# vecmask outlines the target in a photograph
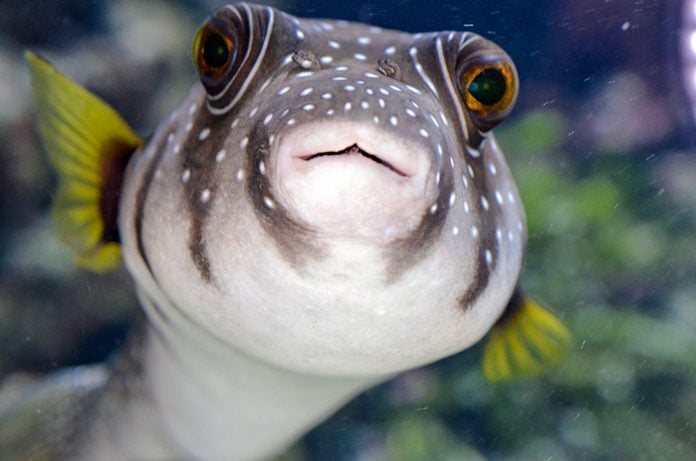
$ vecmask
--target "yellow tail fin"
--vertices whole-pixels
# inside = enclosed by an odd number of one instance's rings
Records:
[[[32,88],[36,103],[38,129],[51,163],[59,174],[59,186],[53,207],[52,214],[58,238],[64,242],[75,252],[77,265],[99,272],[117,268],[121,261],[118,232],[116,225],[119,191],[124,170],[129,157],[142,144],[141,140],[114,110],[103,101],[62,74],[45,60],[28,50],[25,55],[29,68]]]
[[[484,350],[483,363],[484,374],[490,382],[499,382],[516,378],[537,376],[546,370],[559,364],[564,358],[568,350],[572,336],[566,326],[553,314],[526,296],[516,293],[503,316],[490,332],[490,338]]]

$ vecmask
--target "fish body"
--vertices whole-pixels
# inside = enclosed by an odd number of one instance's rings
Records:
[[[526,241],[525,220],[518,191],[491,129],[508,115],[517,96],[517,76],[511,59],[497,45],[471,32],[438,32],[413,35],[350,22],[300,19],[269,7],[238,3],[219,9],[201,28],[194,42],[194,60],[201,79],[144,146],[127,127],[110,121],[111,132],[97,126],[74,129],[74,121],[88,125],[87,117],[55,94],[73,87],[41,58],[29,54],[39,109],[39,128],[63,180],[54,214],[84,265],[101,270],[117,264],[121,252],[149,322],[134,358],[115,381],[126,382],[89,413],[94,423],[74,451],[84,459],[129,458],[263,459],[277,454],[359,392],[402,371],[420,366],[468,348],[495,326],[499,338],[487,350],[484,365],[492,380],[534,373],[559,357],[569,335],[556,318],[520,294],[519,281]],[[84,239],[70,233],[87,217],[96,222]],[[85,152],[97,152],[85,170]],[[75,184],[95,184],[87,193]],[[82,94],[88,108],[99,105]],[[103,133],[96,141],[90,129]]]

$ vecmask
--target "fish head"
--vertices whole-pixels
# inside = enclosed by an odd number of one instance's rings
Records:
[[[517,75],[510,57],[495,44],[471,32],[442,32],[413,35],[350,22],[299,19],[268,7],[238,4],[221,8],[203,24],[194,42],[194,58],[201,80],[128,167],[120,219],[126,263],[133,274],[151,317],[199,330],[220,341],[273,364],[301,372],[328,375],[385,375],[427,363],[469,347],[484,335],[500,315],[518,280],[526,238],[523,212],[512,176],[490,130],[510,112],[517,94]]]

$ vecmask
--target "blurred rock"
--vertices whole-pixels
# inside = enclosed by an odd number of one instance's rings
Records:
[[[621,72],[610,77],[600,85],[594,95],[590,97],[587,109],[580,114],[576,125],[580,137],[584,135],[586,148],[623,153],[648,147],[662,142],[673,132],[676,122],[668,101],[664,94],[657,91],[637,74],[628,72]]]

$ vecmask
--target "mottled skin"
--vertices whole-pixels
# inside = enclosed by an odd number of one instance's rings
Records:
[[[136,391],[102,407],[82,454],[87,459],[193,457],[203,459],[261,459],[276,454],[360,391],[399,372],[431,362],[467,348],[481,338],[499,318],[518,281],[526,238],[523,213],[512,177],[492,135],[486,131],[505,116],[481,117],[464,106],[459,78],[473,62],[509,59],[499,47],[472,33],[446,32],[413,35],[340,21],[300,20],[271,8],[240,4],[220,9],[207,25],[232,38],[236,48],[230,68],[218,79],[203,78],[128,165],[120,204],[119,227],[126,261],[151,324],[145,338],[141,382]]]

